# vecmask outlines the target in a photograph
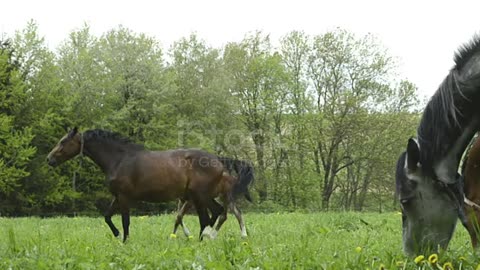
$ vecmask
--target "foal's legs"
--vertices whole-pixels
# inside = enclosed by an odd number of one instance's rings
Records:
[[[213,227],[217,220],[219,216],[223,213],[226,208],[225,208],[214,199],[209,200],[208,209],[212,212],[212,216],[210,220],[210,226],[212,226]]]
[[[183,221],[183,217],[186,212],[190,208],[191,204],[186,200],[179,200],[177,215],[174,227],[173,234],[176,234],[177,229],[180,224],[186,237],[190,236],[190,233],[188,229],[184,224]]]
[[[227,211],[229,202],[228,201],[223,195],[222,198],[223,204],[222,211],[219,216],[217,225],[214,232],[213,237],[216,237],[217,232],[218,232],[225,221],[226,221],[227,217]]]
[[[119,232],[118,230],[113,223],[111,219],[111,218],[113,215],[118,209],[118,201],[116,196],[112,201],[108,209],[106,210],[104,218],[105,218],[105,221],[111,230],[114,236],[117,237],[119,236]]]
[[[173,234],[176,234],[179,225],[182,226],[183,231],[185,235],[185,236],[189,237],[190,233],[188,229],[184,224],[183,221],[183,217],[188,210],[191,206],[191,202],[184,200],[180,200],[177,209],[177,215],[174,227]],[[213,227],[216,222],[218,217],[224,210],[224,208],[214,199],[213,199],[208,203],[207,208],[211,211],[212,215],[210,219],[210,223],[209,224]]]
[[[230,205],[232,211],[237,219],[240,226],[241,232],[241,237],[245,238],[247,237],[247,233],[246,229],[240,209],[239,210],[233,201]]]

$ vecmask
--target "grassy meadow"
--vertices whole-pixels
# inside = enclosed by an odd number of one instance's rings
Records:
[[[480,256],[471,249],[468,235],[465,229],[459,224],[448,251],[438,254],[438,261],[430,254],[424,254],[425,258],[416,263],[413,258],[406,258],[401,251],[401,216],[397,213],[317,213],[313,214],[297,213],[274,213],[270,214],[248,213],[244,215],[249,235],[248,239],[241,239],[237,220],[231,214],[216,239],[199,241],[197,237],[198,223],[196,216],[185,216],[185,222],[194,236],[192,240],[184,236],[180,229],[176,236],[171,235],[175,215],[147,216],[131,217],[130,238],[125,245],[120,239],[113,237],[102,217],[95,218],[83,217],[69,218],[63,217],[43,219],[39,218],[0,218],[0,269],[218,269],[476,269],[480,261]],[[113,220],[117,227],[121,227],[120,217],[116,215]]]

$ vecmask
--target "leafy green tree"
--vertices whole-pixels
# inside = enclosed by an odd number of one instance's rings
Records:
[[[285,170],[276,170],[276,179],[280,179],[280,175],[286,175],[288,178],[285,183],[287,193],[283,196],[290,200],[294,207],[299,207],[304,208],[313,201],[312,197],[318,197],[311,191],[315,189],[315,183],[312,179],[311,175],[312,167],[307,155],[304,154],[309,152],[308,144],[307,115],[313,110],[313,97],[311,92],[308,87],[308,78],[307,73],[309,56],[311,52],[310,39],[305,33],[297,31],[293,31],[281,38],[279,50],[282,58],[282,62],[288,75],[287,79],[288,85],[287,97],[284,103],[286,117],[284,123],[286,136],[282,143],[287,151],[288,155],[284,153],[284,165],[280,167]],[[276,180],[273,184],[277,186],[281,183]]]
[[[285,111],[282,105],[286,98],[286,73],[279,54],[273,53],[269,37],[259,32],[247,37],[241,43],[231,43],[226,46],[224,56],[225,66],[229,73],[231,82],[231,91],[234,96],[238,98],[238,102],[245,126],[250,134],[256,156],[257,174],[257,183],[256,188],[259,194],[260,200],[263,201],[268,198],[268,181],[266,178],[265,173],[267,166],[266,148],[270,140],[271,134],[275,133],[274,128],[279,129],[279,119]],[[275,117],[277,117],[276,127],[272,123]]]
[[[219,51],[206,45],[204,41],[198,38],[196,34],[192,34],[187,38],[183,38],[174,43],[170,50],[171,63],[167,71],[173,82],[167,98],[171,107],[172,119],[177,128],[177,146],[200,147],[221,153],[234,152],[225,140],[235,123],[235,110],[232,97],[229,90],[225,73],[223,69]]]
[[[72,190],[71,179],[71,170],[64,173],[50,168],[46,165],[45,158],[53,145],[57,142],[59,134],[65,132],[64,127],[68,126],[69,112],[70,107],[68,101],[70,97],[69,93],[65,92],[65,87],[59,75],[59,69],[56,64],[56,55],[46,47],[44,38],[38,35],[38,28],[35,22],[30,21],[24,29],[16,33],[13,44],[20,67],[21,73],[26,85],[24,107],[21,113],[21,125],[30,127],[34,136],[32,144],[37,149],[37,153],[28,164],[27,169],[30,175],[22,180],[23,196],[25,200],[24,209],[30,213],[57,212],[71,209],[71,202],[79,195]],[[69,164],[65,166],[68,168],[75,164]]]
[[[30,144],[33,137],[32,132],[30,128],[21,126],[18,122],[21,118],[21,112],[26,99],[25,90],[25,84],[20,73],[18,61],[17,63],[13,49],[8,41],[2,41],[0,44],[0,203],[0,212],[14,215],[21,211],[20,204],[23,200],[22,192],[21,180],[30,174],[25,168],[35,153],[36,149]]]
[[[391,61],[383,49],[377,45],[371,35],[360,39],[345,30],[338,29],[315,37],[309,62],[309,75],[316,93],[315,111],[317,116],[313,119],[312,126],[314,132],[311,141],[314,153],[316,169],[322,179],[322,208],[328,209],[331,196],[337,187],[335,183],[338,175],[341,171],[356,162],[342,148],[342,144],[358,131],[358,119],[355,115],[367,110],[372,101],[384,90],[384,82],[391,68]]]
[[[156,40],[143,34],[137,34],[121,26],[116,29],[109,31],[100,38],[95,48],[96,52],[94,56],[102,71],[101,81],[103,97],[102,111],[106,112],[104,118],[96,123],[100,126],[118,131],[136,141],[152,143],[158,139],[157,129],[151,127],[151,121],[164,115],[155,109],[164,94],[163,71],[163,60],[161,48]]]

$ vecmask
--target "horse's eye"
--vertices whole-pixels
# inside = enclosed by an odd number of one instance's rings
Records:
[[[409,204],[414,198],[414,197],[415,196],[411,195],[407,197],[400,198],[400,203],[403,205],[401,206],[405,206]]]

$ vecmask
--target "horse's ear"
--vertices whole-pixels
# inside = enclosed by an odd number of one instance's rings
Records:
[[[69,128],[68,124],[65,123],[61,125],[63,129],[64,132],[69,132]]]
[[[79,128],[75,127],[70,131],[68,136],[71,138],[75,136],[77,134],[78,130],[78,129]]]
[[[416,170],[420,161],[420,149],[418,144],[416,140],[412,138],[411,137],[408,141],[407,150],[407,168],[410,170]]]

